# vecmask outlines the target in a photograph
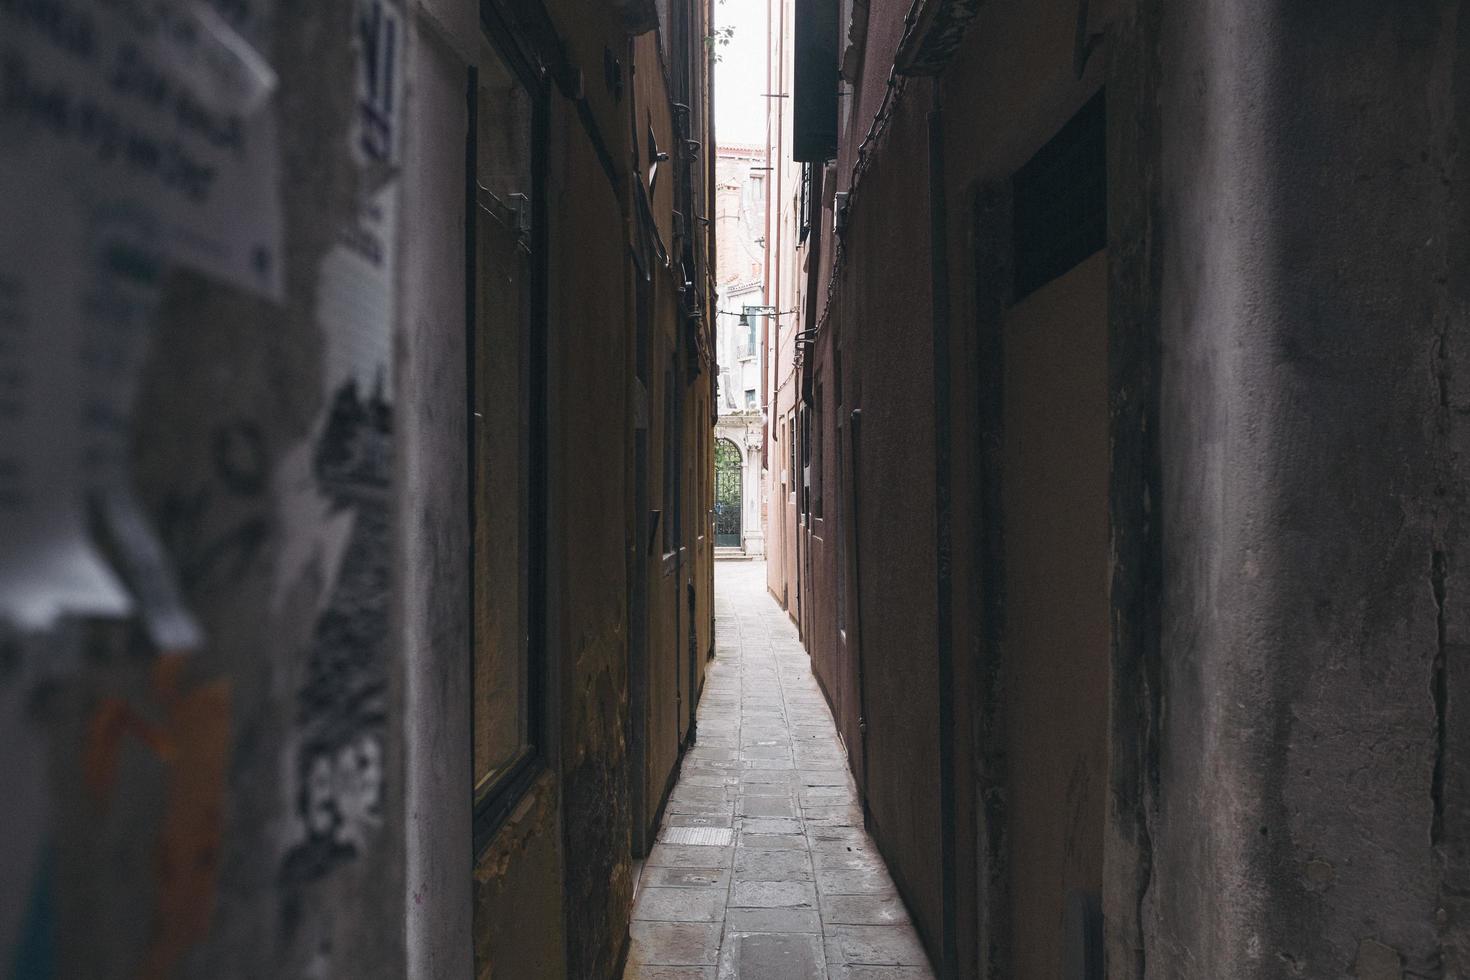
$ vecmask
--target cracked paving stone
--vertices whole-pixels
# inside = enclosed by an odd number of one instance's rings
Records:
[[[827,972],[820,936],[795,933],[735,933],[727,937],[721,955],[718,977],[722,980],[825,980]]]
[[[735,878],[740,879],[806,881],[814,880],[812,857],[804,850],[757,850],[742,848],[737,850],[735,857]]]
[[[820,910],[823,921],[832,925],[897,925],[909,923],[909,918],[901,900],[895,895],[884,896],[874,895],[833,895],[823,894],[820,899]]]
[[[724,846],[655,844],[645,863],[648,867],[725,868],[731,866],[734,847]]]
[[[726,929],[732,932],[763,932],[767,933],[794,932],[821,934],[823,929],[821,916],[816,909],[796,909],[786,908],[776,909],[731,907],[727,910]]]
[[[629,963],[680,965],[717,964],[721,929],[720,924],[655,922],[634,921],[630,927],[631,944],[629,954]]]
[[[818,887],[824,895],[887,894],[894,892],[894,886],[885,868],[875,867],[870,869],[852,870],[848,869],[834,870],[819,870],[816,875]]]
[[[723,919],[727,895],[724,890],[717,888],[698,889],[678,887],[641,887],[634,908],[634,918],[640,920],[717,922]]]
[[[731,907],[750,908],[817,908],[817,891],[812,883],[800,881],[776,881],[738,880],[733,883],[728,903]]]
[[[829,953],[836,962],[844,964],[879,965],[904,965],[927,966],[928,961],[915,932],[910,928],[899,926],[829,925],[827,944]]]
[[[743,816],[752,817],[767,817],[796,818],[798,814],[796,805],[786,797],[752,796],[742,796],[737,805],[738,812]]]
[[[642,887],[698,887],[721,888],[729,884],[729,871],[725,869],[702,869],[667,867],[653,867],[645,870],[641,880]]]

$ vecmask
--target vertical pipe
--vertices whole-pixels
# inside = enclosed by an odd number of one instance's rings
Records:
[[[770,306],[771,302],[772,257],[771,242],[771,215],[772,197],[768,188],[765,196],[762,247],[763,257],[762,304]],[[770,316],[762,316],[763,345],[767,352],[768,364],[764,365],[762,373],[763,401],[769,412],[773,407],[772,399],[776,391],[773,375],[778,358],[779,349],[772,351],[770,344]],[[767,0],[766,9],[767,31],[766,58],[766,94],[780,91],[772,85],[772,8],[778,0]],[[773,166],[771,131],[772,99],[767,96],[764,100],[766,113],[765,128],[765,167]],[[776,341],[778,349],[780,335],[778,318],[777,322]]]
[[[850,415],[849,433],[851,445],[850,455],[851,477],[851,503],[853,582],[853,608],[856,631],[854,650],[858,696],[858,729],[861,758],[859,787],[865,827],[871,828],[871,815],[869,807],[868,775],[867,708],[863,654],[861,535],[861,494],[860,490],[861,434],[862,410],[854,409]]]
[[[953,724],[953,677],[951,565],[951,445],[949,294],[946,206],[943,161],[943,121],[939,84],[936,80],[931,90],[933,108],[928,117],[930,243],[935,439],[935,488],[938,693],[942,927],[940,977],[950,980],[958,975],[956,923],[955,814]]]
[[[970,218],[974,249],[976,343],[971,368],[975,380],[978,464],[977,519],[971,548],[977,572],[981,623],[980,653],[976,667],[974,715],[975,797],[977,808],[977,941],[981,976],[987,980],[1007,980],[1010,976],[1009,827],[1006,793],[1007,777],[1003,647],[1006,615],[1003,483],[1004,424],[1003,311],[1008,306],[1013,278],[1011,253],[1012,213],[1009,181],[984,185],[977,194]]]
[[[476,379],[477,327],[477,272],[478,182],[477,178],[478,122],[478,67],[471,65],[467,72],[466,103],[464,270],[465,280],[466,426],[467,495],[468,565],[470,573],[467,577],[467,644],[471,655],[465,659],[468,681],[471,746],[475,745],[475,712],[474,655],[476,648],[475,584],[477,515],[475,503],[478,490],[476,483],[477,391]],[[463,785],[470,788],[470,811],[474,812],[474,791],[476,776],[472,750],[468,777]],[[484,841],[485,833],[475,828],[473,846],[477,860]]]

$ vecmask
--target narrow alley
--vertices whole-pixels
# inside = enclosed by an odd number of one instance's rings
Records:
[[[932,977],[927,958],[874,844],[866,833],[844,750],[793,624],[767,592],[764,561],[723,561],[716,564],[716,658],[709,668],[698,717],[697,741],[687,752],[655,843],[641,870],[631,925],[632,943],[624,980],[915,980]]]
[[[1470,956],[1470,1],[1445,0],[0,0],[0,980],[1467,980]]]

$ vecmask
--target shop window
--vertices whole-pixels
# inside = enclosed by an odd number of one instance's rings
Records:
[[[788,413],[787,430],[789,435],[788,442],[788,448],[789,464],[788,468],[789,478],[788,491],[794,498],[798,481],[797,460],[797,447],[798,437],[795,411]]]

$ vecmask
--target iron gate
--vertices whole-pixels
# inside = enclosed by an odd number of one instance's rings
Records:
[[[741,547],[742,491],[742,460],[737,446],[729,440],[723,438],[716,441],[715,466],[715,496],[714,523],[715,543],[717,547]]]

